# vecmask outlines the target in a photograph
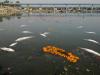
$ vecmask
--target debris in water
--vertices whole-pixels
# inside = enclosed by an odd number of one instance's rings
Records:
[[[58,48],[54,46],[46,46],[48,47],[43,47],[43,52],[49,53],[55,55],[57,55],[63,57],[69,61],[75,63],[79,60],[79,57],[78,57],[70,52],[66,52],[66,51],[60,48]]]
[[[0,47],[1,50],[11,52],[15,52],[15,50],[11,48],[3,47],[1,49]]]
[[[100,56],[100,53],[97,52],[93,50],[86,48],[79,48],[90,53],[94,54],[98,56]]]
[[[28,39],[33,38],[33,36],[27,36],[25,37],[21,37],[15,40],[17,42],[22,41]]]

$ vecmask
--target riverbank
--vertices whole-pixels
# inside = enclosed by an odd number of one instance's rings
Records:
[[[20,13],[20,11],[17,7],[5,6],[0,6],[0,16],[9,16],[15,14]]]

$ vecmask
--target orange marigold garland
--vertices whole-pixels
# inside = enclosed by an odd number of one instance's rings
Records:
[[[43,47],[43,52],[48,53],[55,55],[57,55],[63,57],[69,61],[75,63],[79,60],[79,57],[75,55],[70,52],[66,52],[66,51],[60,48],[58,48],[54,46],[45,46],[47,47]]]

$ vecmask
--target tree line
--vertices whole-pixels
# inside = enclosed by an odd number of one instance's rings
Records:
[[[4,0],[3,2],[0,2],[0,4],[3,3],[1,4],[10,3],[14,3],[8,0]],[[20,3],[20,1],[16,0],[15,3]]]

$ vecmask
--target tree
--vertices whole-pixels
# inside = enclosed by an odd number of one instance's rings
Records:
[[[5,0],[4,3],[9,3],[9,0]]]
[[[20,1],[16,1],[16,3],[20,3]]]
[[[21,2],[17,0],[16,2],[16,6],[20,7],[19,3]]]

